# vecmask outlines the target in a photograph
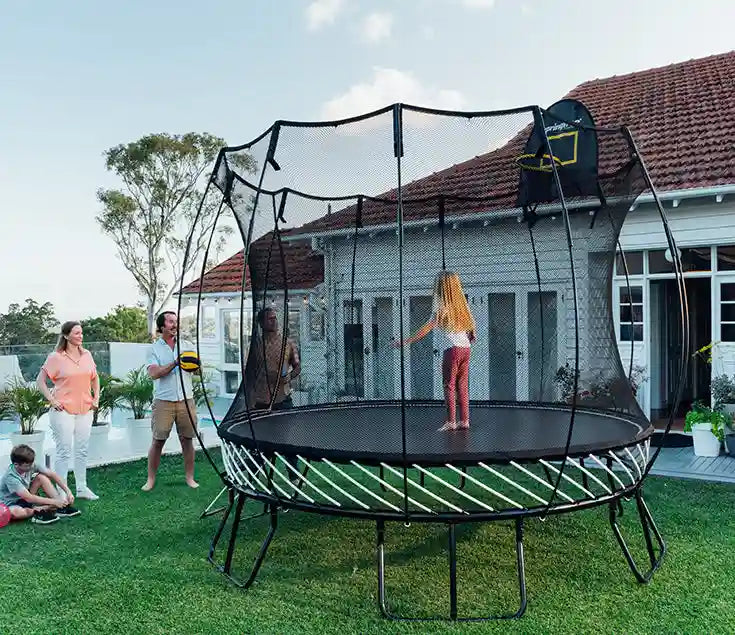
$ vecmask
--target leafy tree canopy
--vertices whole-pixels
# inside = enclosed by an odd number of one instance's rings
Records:
[[[49,301],[41,304],[30,298],[26,299],[25,306],[14,303],[9,306],[7,314],[0,314],[0,345],[9,346],[50,343],[55,341],[57,334],[59,323],[55,316],[54,306]]]
[[[121,187],[116,189],[100,189],[97,196],[103,210],[96,219],[102,231],[114,240],[121,262],[133,276],[144,298],[148,330],[152,333],[154,316],[167,304],[183,279],[191,278],[208,247],[211,261],[219,255],[233,229],[229,224],[218,223],[221,197],[210,196],[202,202],[206,180],[220,149],[226,145],[223,139],[206,133],[189,133],[181,135],[160,133],[147,135],[136,141],[111,148],[105,153],[106,167],[122,181]],[[255,161],[246,153],[241,153],[232,159],[240,172],[255,171]],[[191,232],[190,254],[185,267],[183,262],[187,241]]]

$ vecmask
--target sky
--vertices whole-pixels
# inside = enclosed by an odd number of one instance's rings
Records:
[[[187,0],[129,0],[118,2],[38,0],[32,3],[0,1],[0,313],[28,298],[53,303],[60,321],[102,315],[118,304],[133,305],[141,299],[131,276],[119,261],[113,241],[101,233],[94,219],[100,211],[96,190],[119,184],[104,168],[103,151],[151,133],[210,132],[233,146],[253,139],[277,119],[318,120],[350,116],[396,102],[451,109],[488,110],[535,104],[548,106],[583,81],[631,72],[732,50],[735,3],[730,0],[555,0],[210,0],[206,3]],[[233,241],[223,258],[242,247]]]

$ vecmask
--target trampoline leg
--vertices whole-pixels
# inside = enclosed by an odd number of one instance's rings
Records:
[[[277,507],[266,504],[263,512],[248,516],[243,520],[248,520],[262,516],[269,513],[271,517],[269,530],[261,546],[248,578],[243,582],[231,574],[232,564],[239,525],[242,519],[242,512],[247,496],[242,493],[238,493],[236,502],[234,490],[230,490],[230,500],[211,544],[208,559],[220,572],[239,588],[247,589],[253,583],[264,560],[266,553],[277,527]],[[235,507],[235,514],[230,531],[230,536],[224,565],[218,565],[214,558],[216,548],[233,507]]]
[[[523,545],[523,518],[518,518],[515,522],[516,554],[520,600],[519,609],[514,613],[483,617],[458,617],[456,530],[456,523],[448,523],[448,531],[450,594],[450,608],[449,621],[484,621],[520,618],[526,610],[527,602]],[[381,613],[384,617],[392,620],[413,621],[447,620],[442,616],[411,617],[399,616],[391,612],[387,606],[385,584],[385,549],[384,545],[385,529],[385,521],[377,519],[377,539],[378,601]]]
[[[649,560],[649,568],[644,574],[640,571],[631,554],[617,522],[617,506],[615,501],[609,504],[609,519],[612,529],[625,558],[631,570],[638,582],[644,584],[649,582],[655,572],[660,566],[666,553],[666,545],[642,496],[640,489],[636,489],[635,498],[645,542]],[[658,555],[653,543],[652,534],[656,541],[658,549]]]

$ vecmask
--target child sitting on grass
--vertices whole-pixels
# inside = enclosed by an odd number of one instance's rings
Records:
[[[78,516],[81,512],[73,507],[74,497],[68,487],[60,476],[45,467],[35,464],[35,451],[27,445],[18,445],[11,450],[11,464],[0,480],[0,501],[8,507],[12,520],[24,520],[31,517],[31,523],[48,524],[55,522],[61,517]],[[64,494],[61,496],[51,481],[56,483]],[[39,491],[45,493],[46,497],[37,495]]]

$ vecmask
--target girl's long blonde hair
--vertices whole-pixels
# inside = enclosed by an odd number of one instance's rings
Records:
[[[441,271],[436,278],[434,288],[434,299],[438,326],[450,332],[475,331],[475,322],[470,310],[458,275],[453,272]]]

